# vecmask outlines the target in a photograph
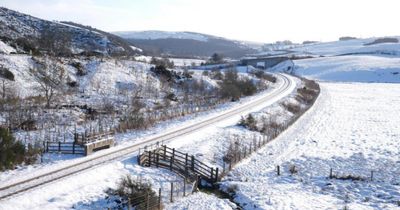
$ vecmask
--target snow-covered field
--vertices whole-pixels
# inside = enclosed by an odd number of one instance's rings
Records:
[[[235,201],[239,203],[246,209],[342,209],[346,206],[350,209],[398,209],[400,200],[400,170],[399,163],[400,147],[398,143],[400,131],[399,107],[394,105],[399,103],[400,93],[398,84],[322,83],[322,92],[314,107],[290,128],[275,140],[238,166],[222,181],[225,188],[237,188]],[[334,175],[343,176],[349,175],[358,176],[366,181],[357,181],[328,179],[331,167]],[[277,177],[276,168],[277,164],[281,166],[282,175]],[[297,173],[291,175],[289,171],[290,166],[295,166]],[[373,180],[369,179],[373,170]]]
[[[338,41],[319,43],[304,45],[290,49],[292,51],[299,53],[307,54],[312,55],[319,55],[330,56],[346,54],[355,54],[362,53],[375,54],[396,55],[400,55],[400,43],[385,43],[370,45],[366,45],[374,41],[379,38],[374,38],[360,39],[356,39],[344,41]],[[398,39],[400,37],[392,37]]]
[[[352,56],[325,57],[310,59],[298,60],[294,61],[296,66],[295,71],[296,74],[320,80],[330,81],[351,82],[389,82],[400,83],[400,58],[396,57],[386,57],[367,55],[354,55]]]

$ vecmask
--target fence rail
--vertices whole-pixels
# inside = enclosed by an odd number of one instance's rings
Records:
[[[77,144],[74,142],[45,142],[45,151],[48,153],[55,153],[57,152],[65,154],[80,154],[84,155],[85,153],[85,148],[81,145]]]
[[[163,145],[155,149],[147,151],[145,149],[138,157],[138,161],[139,165],[148,167],[152,166],[169,169],[182,176],[186,178],[194,181],[199,180],[204,180],[212,184],[213,184],[219,181],[219,169],[211,167],[202,162],[198,160],[192,155],[191,155],[177,151],[173,148],[170,148],[165,145]]]

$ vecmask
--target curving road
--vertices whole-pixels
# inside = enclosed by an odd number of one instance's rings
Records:
[[[280,86],[273,91],[265,94],[253,100],[234,107],[219,114],[208,118],[194,124],[183,126],[172,131],[155,136],[150,137],[138,143],[123,147],[117,147],[97,153],[81,159],[72,163],[49,170],[40,174],[35,174],[22,180],[0,184],[0,200],[8,198],[12,196],[35,188],[63,178],[83,171],[107,162],[131,155],[142,147],[163,141],[166,142],[190,133],[197,131],[213,124],[241,114],[250,109],[261,105],[267,101],[273,101],[283,97],[291,93],[295,87],[295,83],[292,78],[284,74],[275,74],[282,82],[280,82]]]

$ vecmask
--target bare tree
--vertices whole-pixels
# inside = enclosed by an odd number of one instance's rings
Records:
[[[46,100],[46,108],[50,107],[51,103],[55,96],[59,91],[62,91],[63,83],[65,80],[65,76],[66,76],[64,68],[60,67],[54,59],[49,57],[45,57],[43,63],[39,64],[37,68],[33,70],[34,77],[36,81],[39,85],[38,84],[37,90],[42,94],[43,94]]]

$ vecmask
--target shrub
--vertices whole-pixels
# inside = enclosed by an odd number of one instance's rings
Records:
[[[177,96],[173,93],[168,93],[165,98],[172,101],[176,101],[174,102],[178,101],[178,100]]]
[[[85,76],[87,73],[82,64],[78,62],[74,62],[70,64],[72,66],[77,69],[76,75],[77,74],[79,76]]]
[[[276,83],[277,79],[272,75],[267,73],[262,70],[257,70],[252,73],[257,77],[257,78],[266,80],[273,83]]]
[[[248,129],[253,131],[257,131],[258,130],[257,127],[257,123],[255,119],[252,114],[250,114],[245,118],[242,117],[239,123],[239,125],[244,127]]]
[[[243,95],[248,96],[255,94],[257,92],[257,88],[253,82],[249,79],[246,79],[238,82],[238,86],[240,90],[240,91]]]
[[[228,149],[224,155],[223,157],[223,161],[228,163],[232,163],[235,159],[235,157],[238,157],[240,152],[240,144],[237,140],[235,141],[231,141],[229,145]]]
[[[128,207],[128,209],[132,207],[137,210],[148,209],[158,209],[158,201],[159,197],[156,194],[152,189],[152,184],[144,182],[140,180],[136,180],[129,175],[127,175],[120,180],[117,186],[117,189],[108,189],[106,192],[108,196],[114,198],[114,202],[118,204],[118,209],[123,209],[124,207]]]
[[[0,77],[11,81],[14,81],[14,75],[9,69],[2,67],[0,67]]]
[[[15,140],[11,133],[8,129],[4,128],[0,128],[0,171],[10,169],[14,169],[18,165],[23,163],[30,164],[34,163],[37,159],[37,155],[41,152],[40,149],[32,147],[33,146],[29,145],[27,151],[23,144]]]
[[[213,69],[211,72],[211,78],[215,80],[223,80],[223,75],[219,69]]]
[[[295,114],[295,115],[300,113],[301,112],[301,108],[300,105],[293,103],[282,103],[282,106],[287,110],[293,114]]]
[[[209,76],[209,71],[208,70],[204,70],[202,73],[203,76]]]
[[[298,172],[298,170],[297,170],[295,165],[291,165],[289,168],[289,171],[291,175],[297,174]]]
[[[220,94],[221,98],[231,98],[232,102],[238,100],[241,96],[245,95],[246,96],[252,95],[256,93],[257,89],[256,85],[249,79],[244,79],[240,80],[237,71],[233,69],[230,69],[225,72],[224,78],[221,85]]]

